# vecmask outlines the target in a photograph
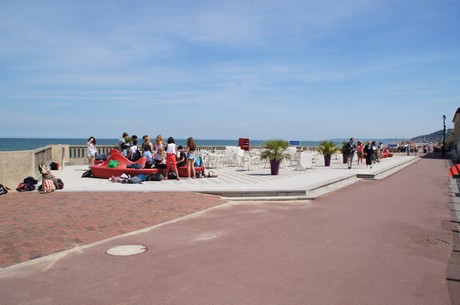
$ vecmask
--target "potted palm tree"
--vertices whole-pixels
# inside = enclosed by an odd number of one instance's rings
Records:
[[[289,144],[287,141],[281,140],[268,140],[261,145],[264,150],[261,154],[261,160],[270,160],[271,170],[271,175],[279,175],[279,168],[282,160],[290,159],[290,156],[287,151]]]
[[[333,154],[340,150],[339,149],[333,141],[321,141],[318,149],[321,154],[323,154],[325,163],[325,166],[330,166],[331,158],[332,154]]]

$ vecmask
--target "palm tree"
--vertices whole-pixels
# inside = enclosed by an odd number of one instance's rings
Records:
[[[261,154],[261,160],[269,160],[271,165],[271,175],[278,175],[279,171],[279,167],[282,160],[290,159],[290,155],[286,151],[289,145],[288,141],[282,140],[268,140],[261,145],[265,150]]]
[[[326,166],[330,166],[330,163],[332,154],[333,154],[340,150],[339,149],[333,141],[321,141],[318,149],[320,153],[324,155],[325,165]]]

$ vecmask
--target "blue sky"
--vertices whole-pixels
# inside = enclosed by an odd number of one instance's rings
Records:
[[[353,136],[359,138],[407,138],[442,130],[442,115],[446,114],[448,127],[452,127],[452,118],[460,103],[460,0],[397,0],[276,0],[189,1],[181,0],[149,1],[88,0],[70,1],[0,0],[0,137],[24,137],[119,138],[122,132],[204,139],[235,139],[239,138],[320,140]]]

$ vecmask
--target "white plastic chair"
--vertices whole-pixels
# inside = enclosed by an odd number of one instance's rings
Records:
[[[295,170],[305,170],[313,168],[313,160],[314,154],[306,152],[301,152],[299,158],[299,163]]]

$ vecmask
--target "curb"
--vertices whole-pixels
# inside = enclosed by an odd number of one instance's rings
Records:
[[[450,200],[448,206],[451,213],[451,219],[443,223],[444,229],[452,231],[453,237],[453,248],[449,258],[446,277],[452,304],[460,304],[460,291],[458,288],[460,280],[460,181],[455,178],[449,178],[448,187]]]
[[[380,170],[372,174],[349,174],[338,178],[327,180],[315,185],[311,186],[307,189],[282,190],[262,191],[208,191],[198,192],[204,194],[220,196],[229,201],[281,201],[304,200],[314,200],[328,193],[362,180],[377,180],[382,179],[420,160],[420,158],[416,158],[400,164],[395,165],[391,167]]]

